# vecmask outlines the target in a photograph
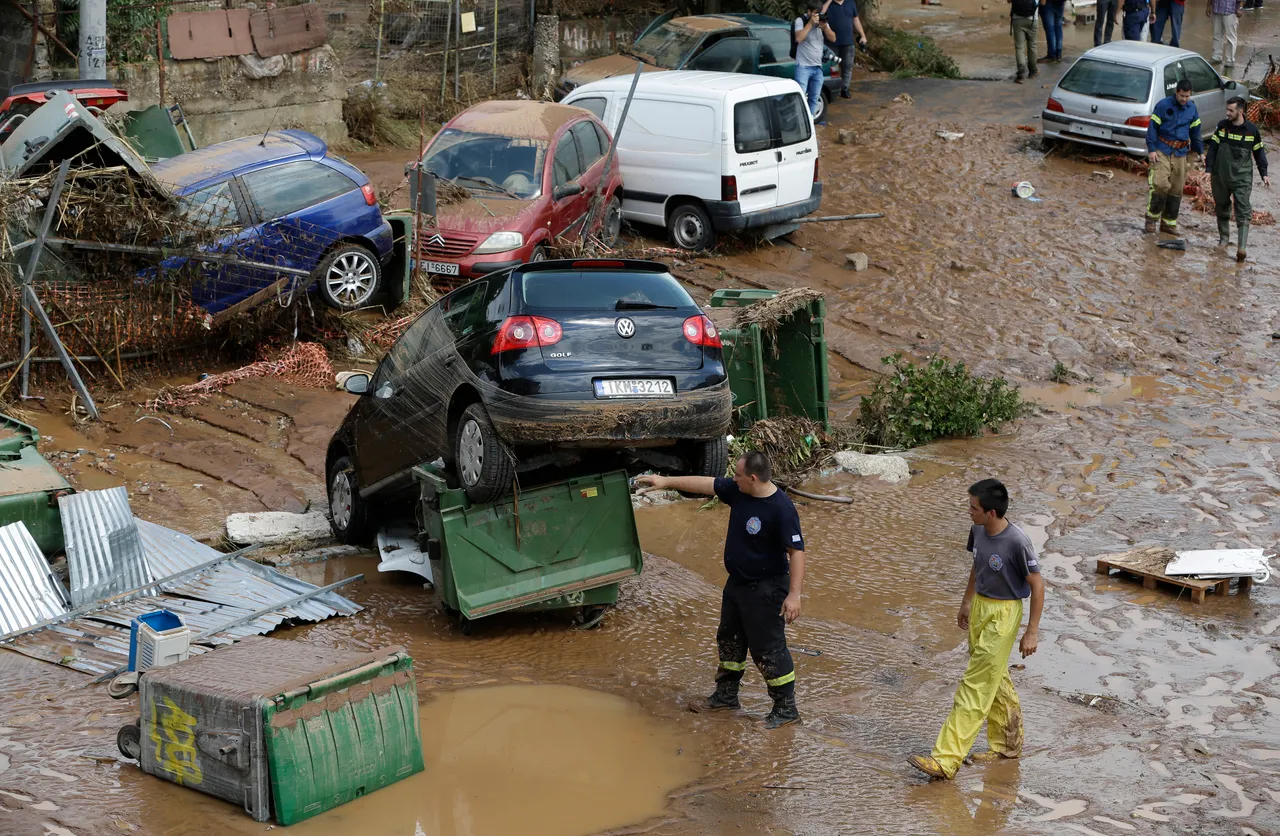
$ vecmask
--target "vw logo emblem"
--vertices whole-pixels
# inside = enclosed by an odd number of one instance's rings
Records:
[[[426,244],[430,246],[439,247],[443,247],[446,243],[445,239],[441,234],[437,233],[427,239]]]
[[[634,336],[636,332],[636,327],[634,321],[629,318],[619,318],[615,324],[616,330],[620,337],[625,338],[630,338]]]

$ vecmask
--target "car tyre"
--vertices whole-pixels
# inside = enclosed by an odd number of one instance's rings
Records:
[[[381,283],[381,266],[376,256],[365,247],[357,244],[342,244],[333,249],[321,262],[315,273],[315,279],[318,284],[322,298],[330,307],[345,311],[356,310],[366,306],[379,290]]]
[[[818,112],[812,116],[815,124],[821,123],[824,119],[830,102],[830,95],[824,86],[820,93],[818,105]]]
[[[532,251],[526,263],[532,263],[544,261],[548,259],[548,251],[546,247],[542,245],[537,245]]]
[[[617,195],[612,195],[605,207],[600,234],[600,239],[604,246],[611,249],[616,247],[620,241],[622,221],[621,203]]]
[[[496,501],[510,489],[513,476],[513,462],[507,451],[498,438],[483,406],[479,403],[468,405],[458,420],[453,446],[455,467],[459,483],[474,504]]]
[[[331,466],[327,475],[327,486],[331,528],[337,540],[346,545],[363,545],[369,542],[371,534],[368,505],[360,496],[360,486],[349,457],[345,456],[336,459]]]
[[[696,252],[701,252],[712,248],[716,242],[716,232],[706,211],[701,205],[694,203],[684,203],[672,210],[668,222],[669,237],[674,246]]]
[[[687,457],[688,469],[687,475],[700,476],[706,476],[714,478],[724,477],[728,470],[728,458],[729,454],[728,441],[724,435],[714,439],[692,443]]]

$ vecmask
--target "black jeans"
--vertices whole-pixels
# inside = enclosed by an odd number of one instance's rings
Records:
[[[840,67],[840,72],[842,87],[842,91],[849,92],[851,80],[855,61],[856,47],[855,44],[835,46],[835,51],[841,62]]]
[[[795,675],[793,661],[786,643],[784,618],[781,614],[783,603],[789,592],[789,575],[780,575],[758,581],[747,581],[730,576],[723,590],[721,615],[717,638],[720,663],[716,678],[717,682],[739,682],[743,676],[748,651],[773,694],[793,694]]]
[[[1117,15],[1118,0],[1098,0],[1096,7],[1096,14],[1094,30],[1094,47],[1111,42]]]

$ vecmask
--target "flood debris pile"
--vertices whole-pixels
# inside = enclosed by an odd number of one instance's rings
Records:
[[[202,403],[210,396],[239,381],[251,378],[270,377],[290,384],[320,388],[332,387],[335,377],[334,369],[323,346],[312,342],[302,342],[280,351],[276,355],[233,370],[207,376],[193,383],[164,389],[146,405],[151,409],[177,409]]]
[[[1274,129],[1280,129],[1280,66],[1272,56],[1268,56],[1269,69],[1260,86],[1254,92],[1259,98],[1248,106],[1246,113],[1247,119],[1257,125]]]
[[[862,397],[857,422],[867,442],[891,447],[910,448],[941,438],[977,436],[987,429],[998,431],[1003,425],[1020,417],[1027,408],[1017,387],[1002,377],[982,378],[971,373],[963,362],[953,362],[941,357],[934,357],[917,366],[900,352],[881,360],[887,371],[876,382],[871,393]]]
[[[783,323],[791,320],[798,312],[807,308],[811,302],[824,299],[824,294],[809,287],[794,287],[781,290],[775,295],[735,310],[733,320],[734,327],[742,329],[755,324],[772,343],[772,353],[775,358],[779,355],[780,349],[776,337],[778,329]]]
[[[962,77],[955,61],[942,50],[932,38],[898,29],[886,23],[872,20],[866,24],[868,39],[867,53],[874,66],[883,71],[892,73],[896,78],[929,77],[956,79]]]

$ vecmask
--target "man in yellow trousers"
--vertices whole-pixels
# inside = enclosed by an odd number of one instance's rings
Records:
[[[1044,586],[1035,549],[1027,533],[1004,518],[1010,501],[1006,487],[996,479],[985,479],[969,487],[969,516],[973,523],[967,545],[974,561],[957,619],[960,629],[968,629],[970,661],[955,694],[953,707],[938,736],[931,755],[911,755],[908,763],[935,779],[952,779],[967,756],[983,725],[987,723],[989,751],[972,756],[973,762],[1019,757],[1024,743],[1020,704],[1008,671],[1008,660],[1022,620],[1024,598],[1031,598],[1030,617],[1019,647],[1023,659],[1037,652],[1038,629],[1044,602]]]

